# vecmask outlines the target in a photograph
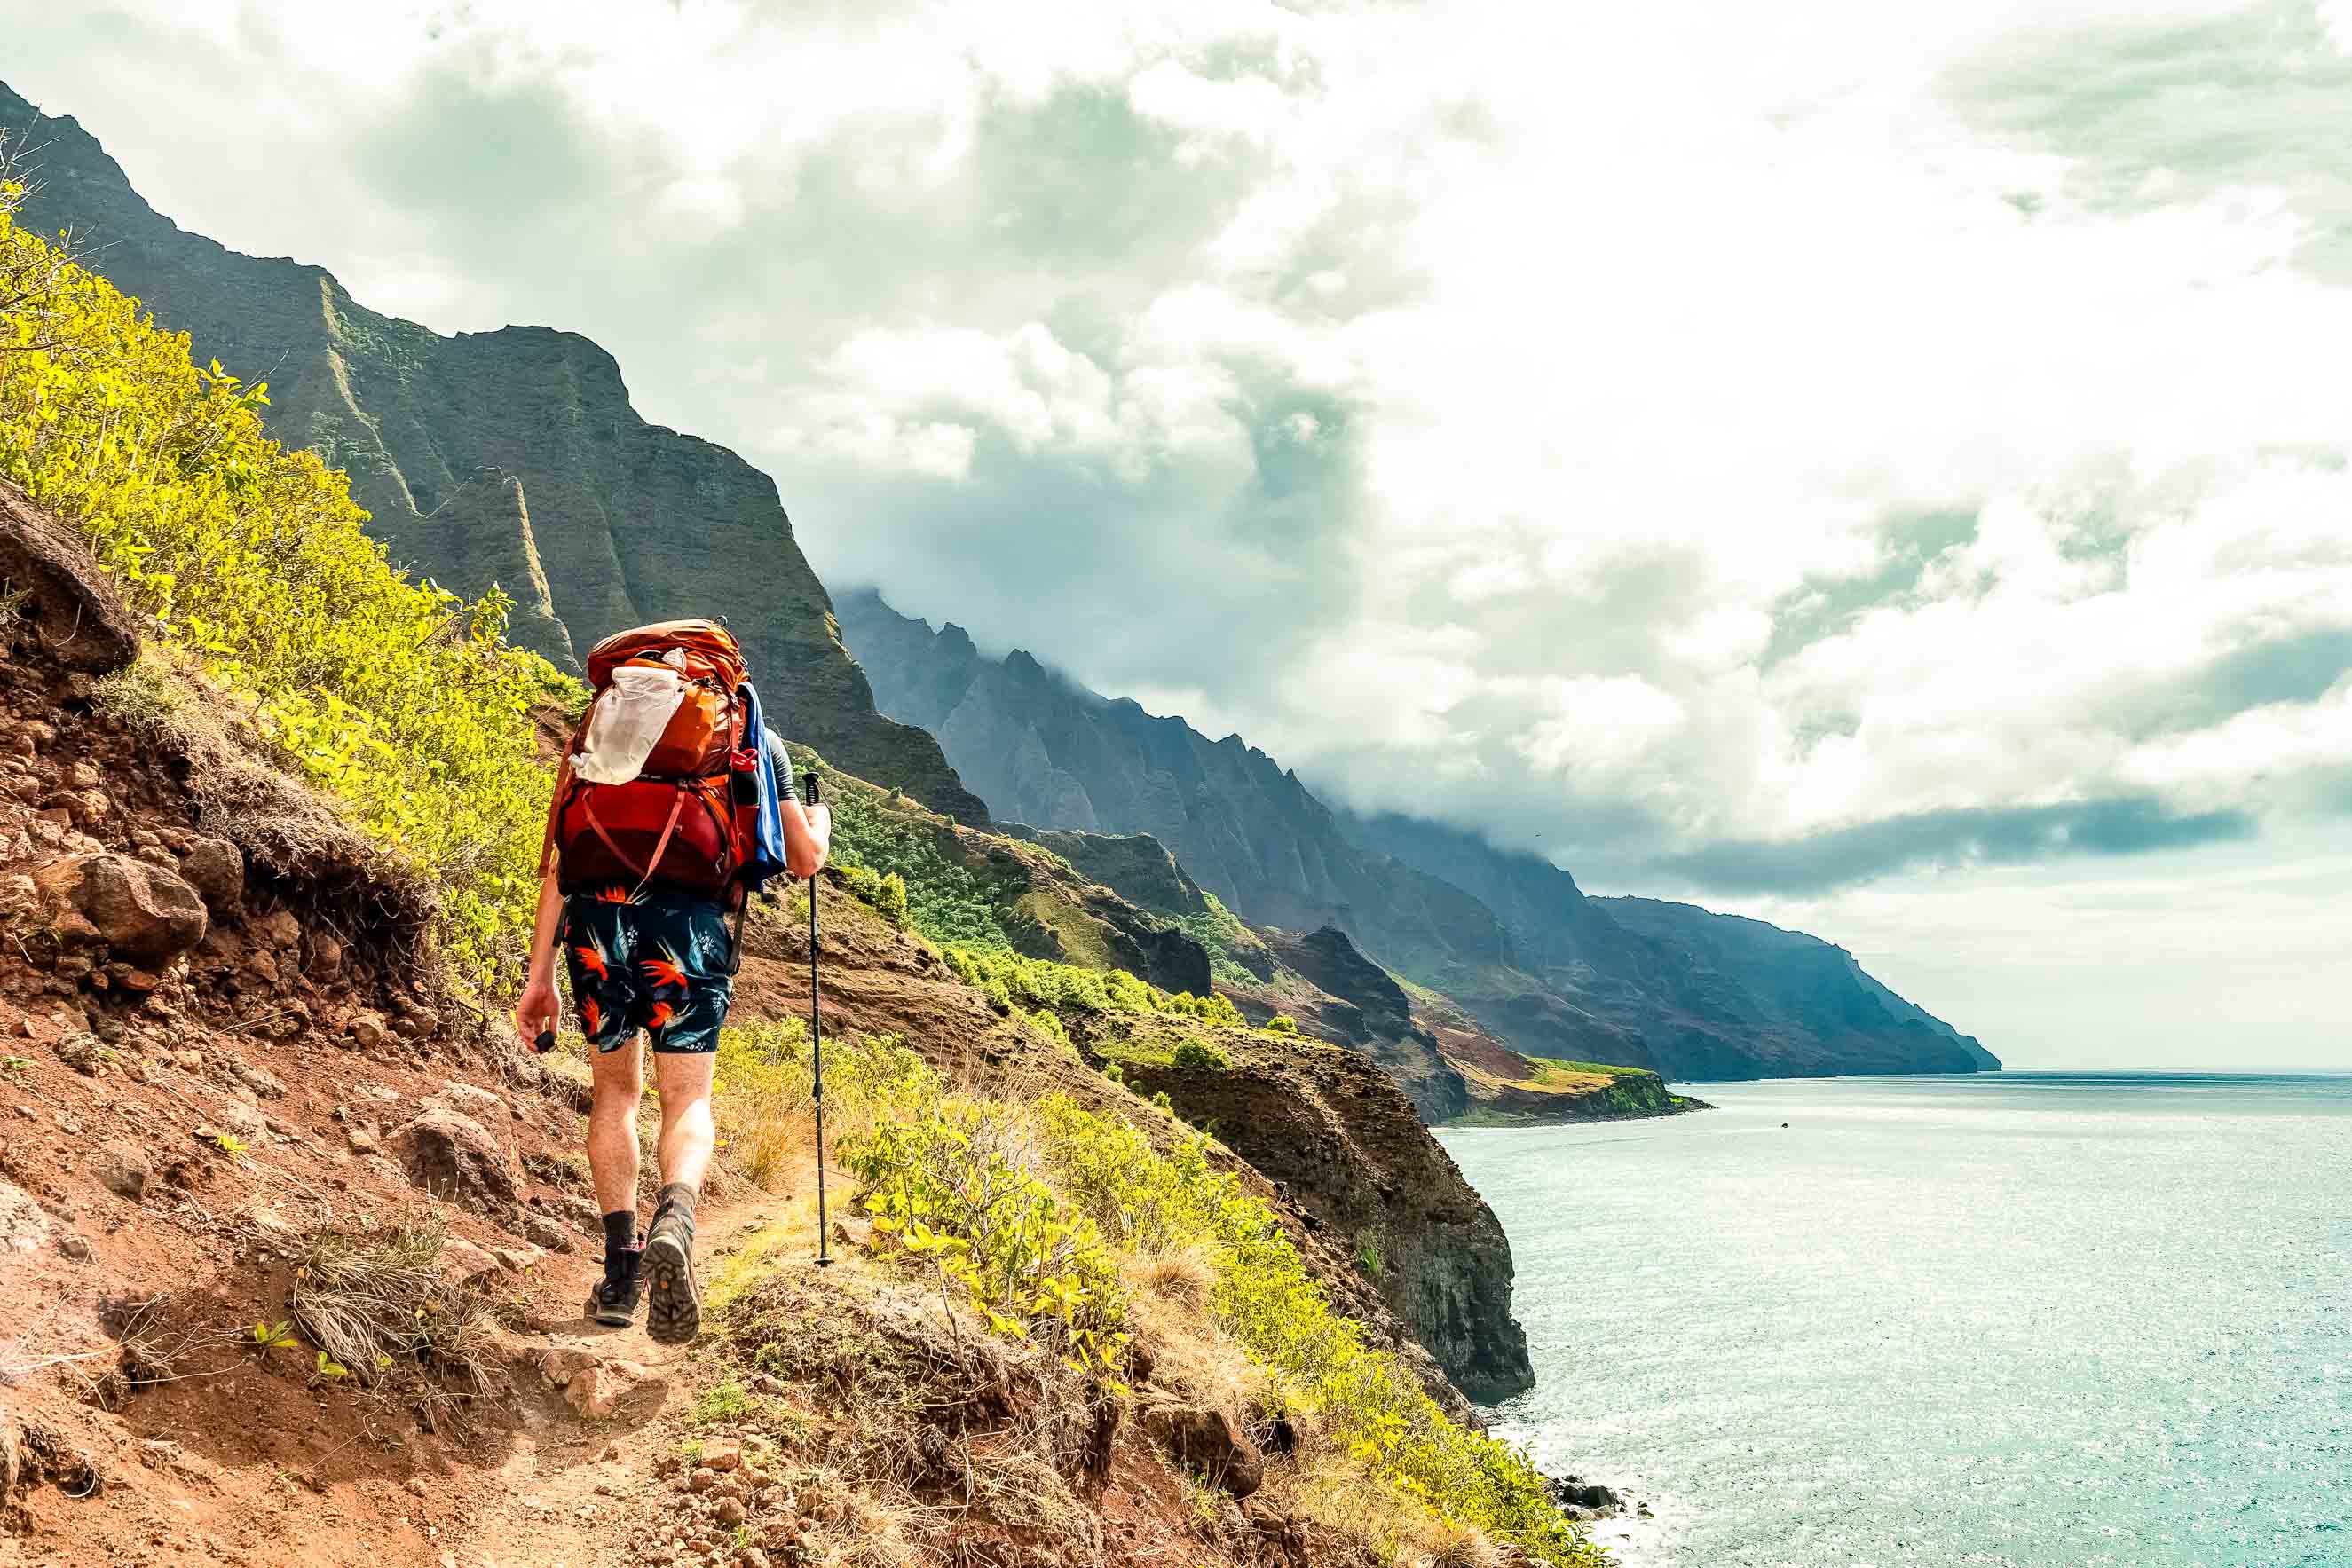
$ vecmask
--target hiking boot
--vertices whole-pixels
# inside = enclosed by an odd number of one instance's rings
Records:
[[[646,1327],[649,1337],[662,1343],[683,1343],[692,1339],[698,1331],[700,1313],[698,1290],[693,1270],[693,1222],[689,1214],[673,1206],[657,1210],[644,1249],[643,1270],[650,1276]]]
[[[602,1326],[623,1328],[632,1325],[642,1293],[641,1261],[644,1249],[632,1247],[615,1257],[607,1255],[605,1275],[591,1291],[585,1312]]]

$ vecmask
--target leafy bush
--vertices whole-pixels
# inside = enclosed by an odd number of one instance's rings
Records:
[[[1290,1035],[1298,1033],[1298,1026],[1295,1019],[1287,1015],[1277,1014],[1269,1019],[1264,1027],[1269,1032]]]
[[[883,876],[874,903],[877,910],[894,925],[903,928],[908,921],[908,903],[907,884],[901,873],[894,871]]]
[[[1179,993],[1163,1000],[1164,1010],[1189,1015],[1210,1023],[1239,1028],[1245,1027],[1245,1019],[1228,997],[1213,992],[1207,996],[1196,998],[1189,993]]]
[[[133,605],[158,619],[217,683],[255,699],[257,724],[301,774],[341,797],[371,836],[443,884],[443,935],[455,956],[478,969],[519,955],[532,914],[541,825],[552,781],[535,758],[528,705],[561,684],[546,663],[501,641],[511,599],[496,591],[472,603],[394,571],[349,495],[345,476],[264,435],[267,387],[189,361],[187,337],[162,331],[123,294],[14,222],[22,187],[0,184],[0,472],[83,533]]]
[[[1115,1376],[1124,1359],[1126,1301],[1117,1262],[1093,1218],[1069,1211],[1052,1189],[1022,1162],[1027,1141],[1024,1114],[1002,1102],[933,1094],[844,1145],[847,1167],[861,1180],[861,1198],[878,1231],[898,1237],[904,1249],[959,1286],[994,1332],[1023,1339],[1043,1336],[1074,1370]]]
[[[1177,1044],[1171,1057],[1172,1065],[1180,1069],[1222,1071],[1232,1067],[1232,1060],[1224,1051],[1212,1043],[1188,1037]]]

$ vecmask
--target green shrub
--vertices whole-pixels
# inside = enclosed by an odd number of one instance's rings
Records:
[[[1384,1250],[1378,1231],[1367,1230],[1359,1235],[1355,1250],[1355,1263],[1367,1279],[1379,1281],[1385,1268]]]
[[[187,337],[159,330],[132,300],[14,222],[21,187],[0,188],[0,472],[81,532],[129,599],[222,685],[254,699],[256,722],[292,768],[342,798],[367,833],[441,884],[441,933],[454,956],[478,972],[519,955],[533,912],[541,827],[552,780],[536,758],[529,705],[562,685],[545,662],[501,640],[512,599],[497,591],[472,603],[393,570],[340,472],[267,437],[260,420],[268,388],[189,361]]]
[[[905,894],[904,923],[937,946],[996,951],[1010,946],[998,913],[1000,889],[946,848],[953,843],[952,832],[927,817],[890,810],[882,795],[845,779],[832,794],[834,857],[856,883],[860,869],[876,877],[872,895],[859,894],[880,909],[885,872],[898,875]]]
[[[1278,1034],[1294,1035],[1298,1032],[1298,1026],[1295,1019],[1287,1015],[1277,1014],[1269,1019],[1264,1027],[1267,1031]]]
[[[1210,1023],[1238,1028],[1245,1026],[1245,1019],[1228,997],[1213,992],[1204,997],[1194,997],[1189,993],[1180,993],[1165,1001],[1165,1010],[1185,1014]]]
[[[751,1411],[752,1402],[743,1387],[734,1377],[729,1377],[705,1393],[696,1401],[688,1417],[690,1424],[701,1426],[739,1422]]]
[[[874,904],[878,912],[894,925],[902,928],[908,923],[908,907],[907,884],[901,873],[893,871],[882,877]]]
[[[1076,1056],[1076,1050],[1066,1027],[1057,1013],[1041,1009],[1026,1014],[1026,1021],[1039,1033],[1057,1047],[1064,1054]]]
[[[1177,1044],[1171,1057],[1172,1065],[1181,1069],[1221,1071],[1232,1067],[1232,1060],[1224,1051],[1212,1043],[1188,1037]]]
[[[860,1197],[879,1232],[897,1237],[905,1251],[962,1288],[971,1306],[999,1333],[1024,1339],[1041,1337],[1076,1370],[1116,1375],[1124,1360],[1126,1301],[1117,1261],[1094,1218],[1069,1211],[1054,1191],[1022,1162],[1026,1141],[1024,1114],[1001,1102],[932,1095],[844,1145],[845,1163],[861,1182]]]

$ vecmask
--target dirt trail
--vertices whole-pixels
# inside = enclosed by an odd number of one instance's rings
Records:
[[[560,1371],[575,1352],[644,1373],[642,1379],[623,1372],[627,1387],[605,1416],[584,1416],[541,1377],[520,1383],[520,1426],[503,1461],[483,1479],[496,1496],[445,1537],[442,1568],[591,1568],[644,1561],[626,1542],[630,1535],[662,1511],[661,1489],[652,1484],[657,1467],[686,1439],[696,1398],[719,1376],[698,1344],[666,1347],[646,1335],[642,1312],[629,1330],[605,1330],[586,1318],[551,1326],[543,1341]],[[726,1299],[754,1266],[813,1267],[816,1238],[814,1193],[778,1197],[746,1186],[733,1203],[705,1212],[698,1238],[698,1261],[708,1306]],[[588,1258],[563,1270],[583,1301],[597,1274],[597,1260]],[[839,1194],[839,1173],[830,1173],[828,1192]],[[863,1267],[854,1255],[842,1267]]]

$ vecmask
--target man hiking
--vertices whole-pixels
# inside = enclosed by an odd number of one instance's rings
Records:
[[[778,873],[806,880],[824,863],[830,817],[823,807],[803,808],[782,782],[792,776],[765,727],[736,641],[721,623],[685,620],[620,632],[592,648],[587,667],[596,694],[567,751],[549,813],[529,972],[514,1014],[519,1035],[536,1051],[551,1049],[560,1015],[553,965],[562,948],[579,1027],[594,1051],[588,1154],[605,1233],[604,1273],[588,1300],[588,1313],[605,1326],[626,1327],[647,1292],[647,1333],[664,1343],[691,1340],[700,1322],[692,1256],[695,1204],[715,1141],[709,1101],[719,1034],[730,1004],[744,903],[762,880]],[[641,1245],[636,1229],[639,1166],[636,1118],[643,1085],[639,1032],[650,1040],[662,1113],[658,1201]]]

